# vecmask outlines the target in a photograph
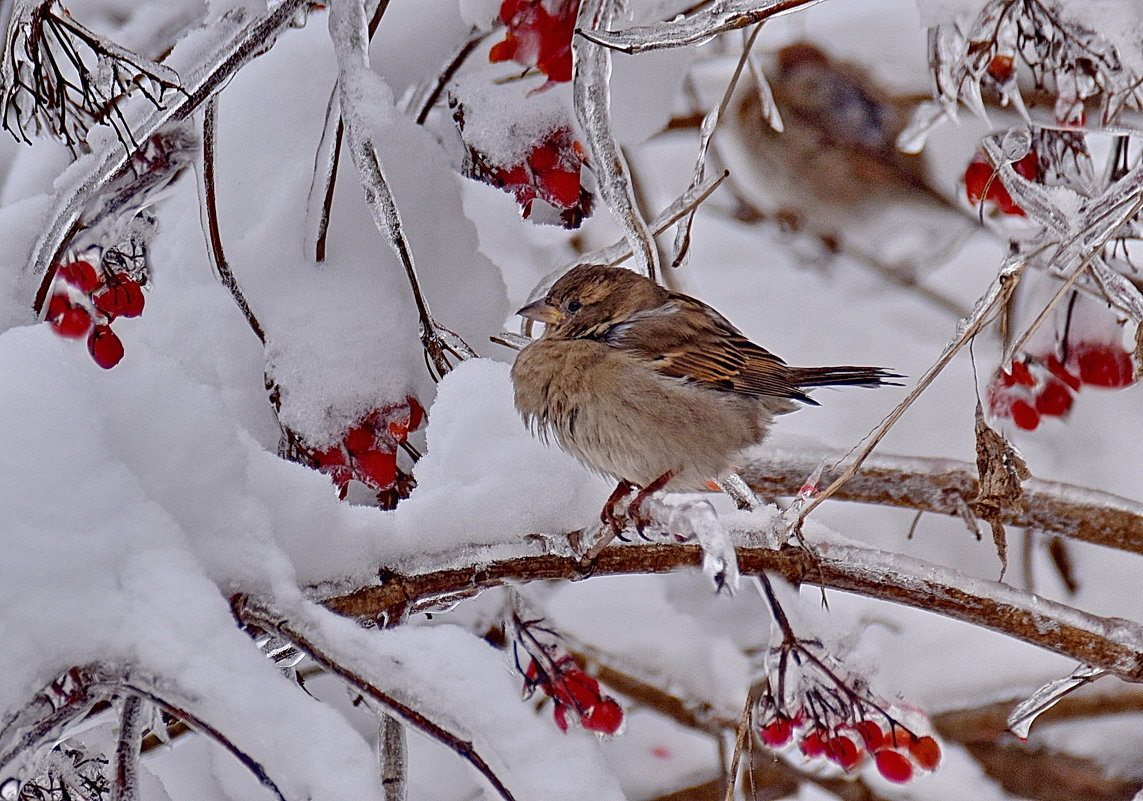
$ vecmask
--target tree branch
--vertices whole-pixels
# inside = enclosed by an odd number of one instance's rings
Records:
[[[853,544],[827,541],[813,551],[791,545],[776,550],[763,542],[772,532],[756,530],[737,533],[737,552],[742,575],[776,572],[790,581],[843,590],[930,611],[1012,637],[1085,664],[1100,667],[1129,681],[1143,681],[1143,627],[1133,621],[1096,616],[1000,583],[978,579],[926,561]],[[505,584],[555,579],[574,580],[586,577],[577,555],[570,552],[501,556],[478,551],[467,555],[470,565],[404,576],[392,569],[384,583],[325,600],[324,606],[346,616],[380,619],[399,611],[428,609],[441,599]],[[587,570],[592,575],[652,574],[701,565],[702,552],[698,544],[616,544],[605,549]]]

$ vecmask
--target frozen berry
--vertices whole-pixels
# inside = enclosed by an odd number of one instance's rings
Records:
[[[92,325],[91,315],[84,307],[69,307],[57,318],[53,318],[50,322],[57,333],[66,338],[82,338],[88,331]]]
[[[89,263],[85,261],[76,261],[60,267],[57,273],[64,281],[86,293],[89,294],[99,287],[101,283],[101,279],[95,268]]]
[[[361,474],[359,478],[364,482],[377,489],[383,489],[392,486],[396,479],[396,454],[378,450],[370,450],[355,456],[358,468]]]
[[[589,730],[606,734],[615,734],[623,723],[623,711],[621,706],[611,698],[605,698],[600,702],[593,706],[589,712],[582,716],[581,720],[584,727]]]
[[[910,754],[920,767],[925,770],[934,770],[939,763],[941,756],[940,746],[933,737],[925,735],[919,738],[912,738],[908,748]]]
[[[119,316],[131,318],[141,315],[144,307],[145,298],[140,285],[133,279],[123,274],[119,274],[101,291],[95,294],[92,299],[98,309],[113,318]]]
[[[49,301],[46,316],[48,320],[58,320],[72,305],[70,299],[66,293],[54,293]]]
[[[1073,391],[1079,391],[1082,382],[1079,377],[1067,370],[1055,354],[1049,354],[1044,361],[1048,369],[1053,375],[1064,383]]]
[[[94,327],[88,338],[88,348],[91,355],[96,364],[105,369],[110,369],[119,363],[124,354],[123,344],[117,335],[107,325],[99,325]]]
[[[1131,356],[1116,345],[1091,343],[1076,347],[1074,355],[1078,366],[1079,376],[1082,382],[1090,385],[1113,388],[1123,387],[1132,383],[1134,370]]]
[[[1010,413],[1013,421],[1017,427],[1027,431],[1035,430],[1039,423],[1040,415],[1033,406],[1023,399],[1017,399],[1011,403]]]
[[[376,442],[375,432],[368,425],[358,425],[350,429],[345,438],[344,442],[348,451],[353,454],[361,454],[375,448]]]
[[[967,198],[970,204],[976,205],[984,197],[986,188],[993,176],[993,170],[989,164],[979,161],[973,161],[965,171],[964,178]]]
[[[779,715],[771,722],[760,729],[760,737],[765,744],[772,748],[780,748],[784,746],[790,741],[792,734],[791,720],[785,716]]]
[[[912,778],[913,768],[907,757],[897,751],[886,749],[876,753],[874,758],[877,769],[886,780],[900,784],[906,782]]]
[[[821,731],[816,730],[809,733],[799,741],[799,748],[806,757],[811,758],[817,757],[825,753],[826,748]]]
[[[1035,399],[1035,408],[1041,415],[1056,416],[1062,416],[1070,410],[1073,402],[1073,397],[1065,384],[1057,379],[1053,378],[1047,382],[1037,395]]]
[[[860,761],[863,752],[852,739],[845,736],[838,736],[825,741],[825,755],[829,760],[834,762],[847,771],[856,766]]]
[[[1011,56],[1003,54],[997,54],[991,60],[987,68],[988,74],[999,83],[1004,83],[1011,77],[1014,71],[1013,60]]]
[[[853,728],[859,733],[863,740],[867,749],[871,752],[874,752],[881,748],[884,741],[884,733],[878,724],[870,720],[864,720],[855,724]]]

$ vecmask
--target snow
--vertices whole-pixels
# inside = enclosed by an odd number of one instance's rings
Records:
[[[235,74],[220,96],[217,163],[219,216],[226,255],[268,338],[264,348],[209,267],[193,175],[181,177],[160,198],[145,315],[114,323],[127,355],[112,371],[97,368],[81,341],[65,341],[34,320],[30,303],[39,279],[27,267],[46,228],[61,224],[116,157],[116,140],[104,131],[74,165],[58,144],[0,147],[0,390],[0,720],[5,721],[70,666],[98,664],[220,729],[292,798],[379,797],[371,720],[329,675],[314,679],[316,699],[267,660],[236,625],[229,600],[239,590],[282,610],[374,683],[467,740],[520,798],[647,798],[722,775],[716,743],[626,699],[627,731],[612,741],[554,727],[550,709],[523,703],[510,659],[481,639],[497,618],[497,591],[384,631],[335,617],[312,600],[374,583],[380,567],[411,574],[479,566],[496,558],[559,552],[566,532],[595,529],[612,483],[529,435],[513,406],[509,350],[489,342],[551,269],[619,236],[622,225],[599,213],[575,236],[522,221],[509,195],[456,176],[434,134],[408,120],[395,100],[436,73],[471,23],[488,27],[499,3],[467,1],[395,5],[373,46],[333,50],[327,19],[318,13]],[[690,265],[666,280],[714,305],[753,338],[794,364],[881,364],[916,380],[955,333],[957,321],[919,296],[889,286],[845,256],[808,265],[789,234],[733,220],[723,189],[696,218]],[[748,585],[729,598],[697,570],[670,575],[603,577],[525,587],[552,627],[605,663],[735,720],[770,633],[770,613]],[[1084,625],[1137,649],[1143,600],[1135,590],[1136,556],[1070,542],[1080,590],[1069,597],[1041,545],[1031,548],[1031,577],[1013,560],[1008,586],[997,585],[995,547],[970,537],[959,519],[925,516],[909,541],[911,512],[827,502],[807,523],[806,538],[874,579],[888,571],[901,583],[944,578],[960,589],[1038,609],[1040,631]],[[948,618],[845,593],[805,587],[784,593],[800,631],[841,650],[884,696],[934,712],[1018,697],[1073,671],[1075,661]],[[353,140],[375,146],[433,316],[481,353],[433,384],[425,369],[407,274],[371,215],[348,147],[342,151],[326,261],[318,266],[306,249],[306,206],[326,105],[338,81]],[[611,58],[612,134],[629,151],[648,218],[678,196],[693,171],[694,139],[652,136],[677,111],[683,74],[710,46]],[[328,477],[276,456],[281,423],[318,448],[333,444],[365,414],[412,394],[429,410],[427,427],[414,435],[417,487],[393,512],[338,499]],[[1002,423],[1038,476],[1137,498],[1142,425],[1137,388],[1080,392],[1071,416],[1025,433]],[[884,452],[972,460],[972,410],[1000,355],[1000,343],[983,337],[957,358],[888,435]],[[236,9],[252,19],[266,10],[257,2],[137,4],[113,0],[76,0],[71,11],[95,29],[148,54],[205,15],[233,27],[188,32],[168,61],[187,76],[237,28]],[[566,87],[531,95],[528,80],[488,87],[489,70],[474,62],[451,91],[465,103],[469,140],[500,164],[519,159],[519,142],[570,119]],[[235,758],[199,735],[183,737],[144,761],[143,798],[270,798]],[[846,451],[878,424],[909,390],[818,392],[820,405],[782,418],[764,452]],[[828,3],[781,22],[786,43],[796,28],[857,58],[885,25],[912,38],[875,67],[920,63],[924,47],[912,2]],[[918,277],[970,308],[996,275],[1006,245],[980,228],[945,262],[921,247]],[[453,752],[411,733],[411,800],[495,795]],[[728,566],[727,537],[777,530],[777,508],[737,514],[726,501],[665,498]],[[946,742],[944,766],[905,791],[926,799],[1003,798],[968,753]],[[1134,730],[1076,728],[1051,739],[1102,757],[1100,745],[1122,740],[1116,770],[1140,772]],[[930,144],[945,149],[939,184],[959,200],[965,151],[942,130]],[[1104,0],[1099,8],[1124,24],[1108,34],[1121,44],[1139,39],[1136,6]],[[1090,309],[1077,315],[1075,333],[1095,340],[1120,334]],[[926,25],[980,2],[919,2]],[[106,714],[78,737],[105,744],[116,725]],[[334,11],[360,23],[365,8],[335,0]],[[529,137],[504,123],[529,107]],[[266,399],[266,377],[282,389],[277,416]],[[888,223],[913,233],[913,220],[891,207]],[[131,119],[155,119],[152,107],[131,105]],[[617,28],[655,18],[636,9]],[[1012,589],[1034,578],[1034,596]]]

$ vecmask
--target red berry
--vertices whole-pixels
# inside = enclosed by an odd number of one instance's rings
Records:
[[[350,429],[344,440],[345,446],[351,454],[361,454],[376,448],[376,439],[374,431],[368,425],[357,425]]]
[[[941,750],[939,745],[932,736],[923,736],[919,738],[909,737],[911,741],[908,746],[909,753],[922,769],[931,771],[936,768],[940,761],[941,755]]]
[[[1130,355],[1116,345],[1089,343],[1075,347],[1075,357],[1078,363],[1080,379],[1085,383],[1095,386],[1114,388],[1130,385],[1133,381],[1134,366]]]
[[[1015,425],[1019,428],[1030,431],[1036,429],[1039,423],[1040,414],[1029,403],[1022,399],[1017,399],[1011,404],[1010,413]]]
[[[1014,171],[1029,181],[1036,182],[1039,177],[1039,162],[1037,153],[1034,149],[1030,149],[1028,153],[1018,161],[1013,164]]]
[[[772,748],[780,748],[784,746],[790,741],[792,734],[791,720],[779,714],[773,721],[761,728],[759,733],[762,740],[766,745]]]
[[[555,146],[552,144],[545,143],[534,148],[528,158],[528,162],[532,169],[537,172],[545,172],[555,167],[558,157],[558,152]]]
[[[988,74],[998,82],[1002,83],[1007,81],[1013,75],[1013,59],[1010,55],[998,54],[991,59],[987,69]]]
[[[870,752],[874,752],[881,748],[885,738],[884,733],[878,724],[870,720],[863,720],[854,725],[853,729],[860,734],[864,742],[866,747]]]
[[[853,768],[860,762],[863,752],[851,738],[844,736],[838,736],[825,741],[825,754],[827,758],[840,766],[847,771]]]
[[[876,753],[874,757],[876,767],[883,777],[889,781],[899,783],[907,782],[912,778],[913,768],[908,759],[902,754],[893,750],[886,749]]]
[[[136,317],[142,314],[145,299],[140,285],[130,277],[119,273],[108,286],[93,296],[93,302],[97,308],[113,318],[118,316],[127,317]]]
[[[84,307],[69,307],[58,318],[54,318],[49,322],[58,334],[67,338],[82,338],[88,331],[92,325],[91,315]]]
[[[376,489],[386,489],[392,486],[396,479],[396,457],[395,453],[376,450],[372,450],[355,455],[358,471],[358,479]]]
[[[565,706],[557,702],[554,707],[553,713],[553,717],[556,724],[561,731],[566,733],[568,729],[568,723],[566,718],[567,710]]]
[[[96,364],[105,369],[109,369],[117,365],[124,355],[123,343],[108,325],[97,325],[93,329],[88,339],[88,348],[91,355]]]
[[[826,749],[821,730],[814,730],[809,733],[800,740],[799,747],[803,754],[808,758],[815,758],[825,753]]]
[[[617,702],[610,698],[604,698],[601,703],[596,704],[589,712],[581,717],[581,721],[585,729],[611,735],[616,733],[622,725],[624,716],[622,708]]]
[[[991,166],[985,162],[979,161],[973,161],[965,171],[964,178],[967,198],[970,204],[976,205],[984,196],[986,186],[988,186],[994,172]]]
[[[319,467],[327,467],[342,466],[346,465],[345,456],[340,446],[334,446],[328,449],[314,451],[312,455],[313,462]]]
[[[580,200],[581,188],[579,168],[573,170],[555,169],[545,174],[540,181],[549,201],[561,208],[569,208],[575,205]]]
[[[1015,384],[1026,386],[1034,386],[1036,383],[1026,363],[1022,361],[1014,361],[1005,376],[1005,385],[1008,386]]]
[[[1064,383],[1052,377],[1043,387],[1035,399],[1035,408],[1041,415],[1056,416],[1062,416],[1070,410],[1073,402],[1073,397]]]
[[[46,318],[50,320],[55,320],[61,317],[68,309],[72,308],[71,300],[66,293],[56,293],[52,295],[47,308]]]
[[[1055,354],[1049,354],[1045,361],[1050,373],[1067,385],[1072,391],[1078,391],[1081,385],[1080,379],[1065,368]]]
[[[85,261],[77,261],[61,266],[56,274],[69,284],[79,289],[88,295],[102,284],[100,276],[92,265]]]

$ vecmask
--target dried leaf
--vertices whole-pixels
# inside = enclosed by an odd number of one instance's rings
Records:
[[[1143,378],[1143,323],[1136,327],[1134,356],[1135,368],[1133,379],[1137,381]]]
[[[978,399],[975,415],[975,428],[979,490],[977,495],[970,505],[975,514],[990,523],[1001,564],[1000,579],[1007,570],[1007,551],[1006,536],[1002,518],[1003,509],[1023,510],[1023,491],[1021,485],[1022,480],[1031,477],[1031,473],[1023,459],[1007,441],[985,421],[981,405]]]

